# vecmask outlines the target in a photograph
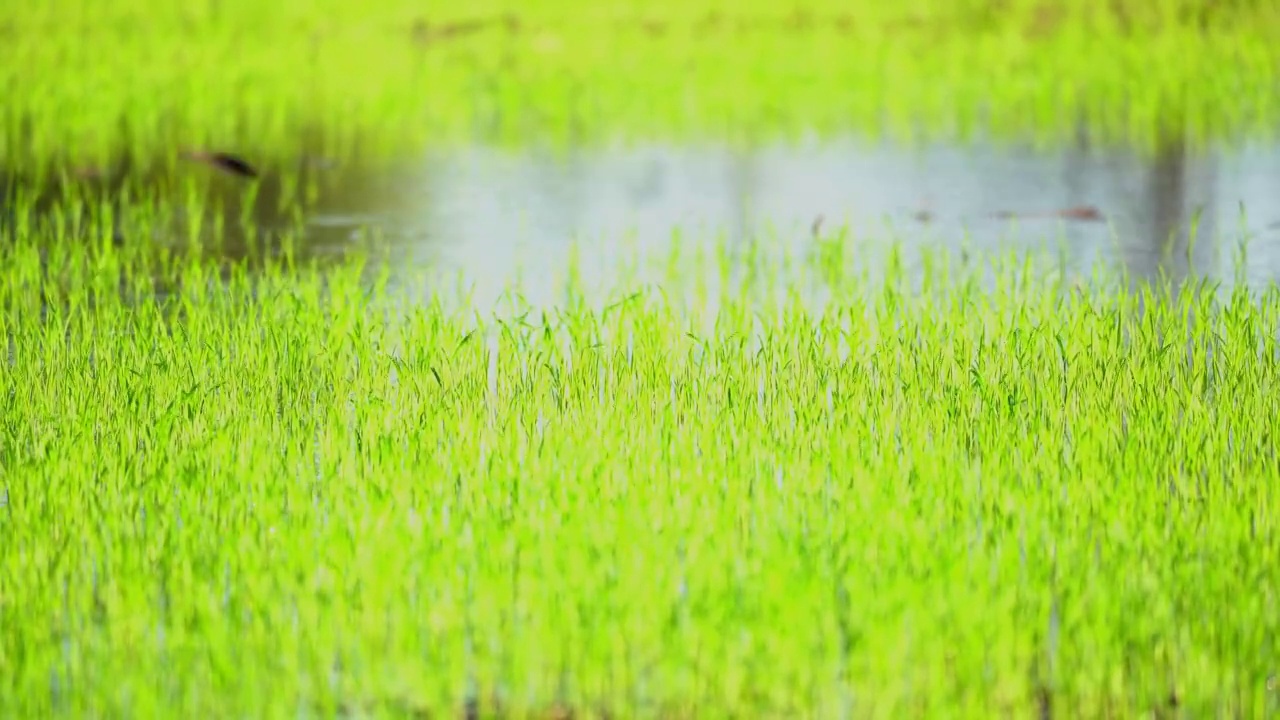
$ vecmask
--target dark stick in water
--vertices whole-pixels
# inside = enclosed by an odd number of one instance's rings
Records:
[[[258,178],[258,171],[247,162],[241,158],[232,154],[223,152],[189,151],[182,153],[183,159],[204,163],[224,171],[246,178]]]
[[[993,213],[994,218],[1009,219],[1024,218],[1028,219],[1051,218],[1058,218],[1083,221],[1101,221],[1106,218],[1101,211],[1091,206],[1076,206],[1055,211],[1023,213],[1004,211]]]

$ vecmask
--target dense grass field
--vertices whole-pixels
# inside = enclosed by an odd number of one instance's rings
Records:
[[[806,0],[791,2],[593,3],[444,2],[197,2],[174,4],[124,0],[117,2],[10,3],[0,10],[0,94],[0,156],[7,171],[31,175],[124,163],[133,168],[168,167],[180,147],[218,146],[251,154],[271,169],[291,169],[305,156],[399,158],[426,144],[458,141],[588,143],[655,135],[748,142],[766,136],[858,131],[909,142],[922,137],[1000,136],[1044,143],[1075,136],[1083,123],[1101,141],[1152,145],[1171,132],[1201,142],[1243,132],[1273,135],[1278,107],[1280,8],[1275,2],[942,0],[895,3]]]
[[[742,256],[697,257],[673,247],[665,283],[622,283],[602,302],[581,292],[569,267],[562,307],[480,306],[391,280],[375,239],[316,265],[299,252],[315,164],[401,160],[434,143],[585,144],[654,137],[740,141],[805,133],[1056,142],[1086,129],[1104,145],[1153,148],[1174,134],[1203,144],[1274,135],[1280,107],[1280,4],[1265,2],[971,0],[627,3],[191,2],[53,2],[0,6],[0,488],[0,717],[671,717],[1112,717],[1270,717],[1280,713],[1280,292],[1275,289],[1136,282],[1101,267],[1094,278],[1066,278],[1023,257],[979,258],[850,271],[868,247],[834,227],[779,248],[800,248],[783,284],[768,252],[746,274],[771,301],[729,283]],[[178,170],[180,152],[213,148],[242,153],[262,172],[252,180]],[[279,226],[260,227],[258,203],[270,203]]]
[[[0,536],[0,705],[10,717],[291,717],[362,711],[386,717],[455,716],[472,699],[486,712],[544,716],[557,707],[608,717],[1030,717],[1049,710],[1063,717],[1260,717],[1279,708],[1267,680],[1280,666],[1277,420],[1280,409],[1280,293],[1215,299],[1204,287],[1166,293],[1074,288],[1016,262],[994,266],[994,289],[942,274],[920,294],[892,275],[873,293],[847,282],[821,314],[793,302],[759,309],[724,296],[708,331],[694,306],[636,287],[606,305],[574,304],[557,313],[510,310],[490,320],[435,304],[406,306],[358,271],[219,273],[186,260],[183,286],[164,302],[127,303],[112,289],[131,269],[111,252],[5,251],[0,328],[10,347],[0,382]],[[54,278],[79,277],[82,292],[49,291]]]

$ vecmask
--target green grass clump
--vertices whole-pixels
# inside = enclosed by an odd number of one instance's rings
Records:
[[[936,280],[914,293],[892,272],[873,291],[844,283],[821,312],[796,301],[760,308],[726,292],[704,326],[698,310],[642,291],[602,307],[583,302],[483,319],[477,308],[403,304],[358,263],[323,274],[273,265],[259,275],[173,260],[176,289],[165,301],[122,300],[118,288],[145,285],[144,262],[108,244],[41,250],[33,232],[3,245],[0,326],[7,348],[0,388],[0,701],[9,716],[299,717],[358,711],[396,717],[457,712],[471,695],[520,715],[557,705],[618,716],[779,717],[1029,716],[1049,705],[1063,717],[1132,717],[1149,711],[1258,718],[1277,704],[1266,683],[1280,666],[1277,456],[1280,294],[1219,296],[1199,285],[1168,291],[1073,290],[1012,265],[995,268],[993,285]]]
[[[515,3],[504,1],[424,4],[385,0],[365,4],[228,1],[166,5],[144,0],[106,3],[7,4],[0,12],[0,93],[0,165],[23,174],[117,162],[146,166],[170,162],[179,148],[213,146],[248,152],[271,168],[304,155],[398,157],[423,144],[461,141],[585,143],[639,137],[740,139],[792,134],[859,132],[902,139],[993,135],[1048,142],[1074,136],[1083,122],[1099,140],[1151,145],[1171,132],[1197,140],[1275,132],[1280,14],[1275,3],[1065,2],[919,2],[671,3]]]

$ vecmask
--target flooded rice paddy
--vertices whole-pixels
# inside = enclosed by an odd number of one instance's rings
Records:
[[[27,717],[1262,717],[1277,713],[1280,463],[1280,157],[1274,9],[1158,0],[867,4],[804,0],[794,9],[767,3],[503,7],[219,2],[165,8],[146,0],[80,8],[31,5],[0,12],[0,36],[15,41],[0,68],[0,115],[0,334],[7,346],[0,391],[0,714]],[[1099,269],[1120,270],[1145,292],[1119,291]]]
[[[1208,278],[1228,288],[1241,281],[1255,287],[1280,279],[1280,144],[1256,144],[1197,151],[1171,144],[1155,155],[1086,145],[1046,150],[998,144],[898,146],[848,139],[742,147],[656,143],[566,151],[473,146],[430,152],[389,165],[313,166],[316,194],[302,216],[302,257],[335,256],[374,237],[390,255],[393,282],[425,277],[469,291],[472,300],[487,306],[516,286],[530,303],[553,303],[574,260],[584,288],[615,289],[624,271],[648,280],[670,279],[665,269],[652,276],[630,264],[635,257],[664,257],[676,243],[682,253],[753,247],[757,257],[786,254],[802,257],[822,238],[845,233],[854,248],[852,262],[873,274],[882,269],[891,247],[898,247],[908,274],[919,269],[922,253],[941,251],[962,260],[1019,251],[1042,257],[1067,276],[1086,277],[1098,261],[1126,272],[1133,280]],[[251,208],[257,229],[282,228],[297,219],[279,212],[280,179],[266,177]],[[230,181],[216,185],[233,207],[243,183]],[[224,246],[232,252],[244,239],[234,237]]]

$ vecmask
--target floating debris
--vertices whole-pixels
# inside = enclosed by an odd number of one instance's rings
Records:
[[[1020,213],[1009,211],[1000,211],[993,214],[994,217],[1001,219],[1018,219],[1057,218],[1084,221],[1101,221],[1106,218],[1101,211],[1092,206],[1076,206],[1054,211],[1033,213]]]
[[[200,162],[239,176],[249,178],[258,178],[258,171],[246,161],[238,156],[224,152],[186,151],[180,156],[185,159],[196,162]]]

